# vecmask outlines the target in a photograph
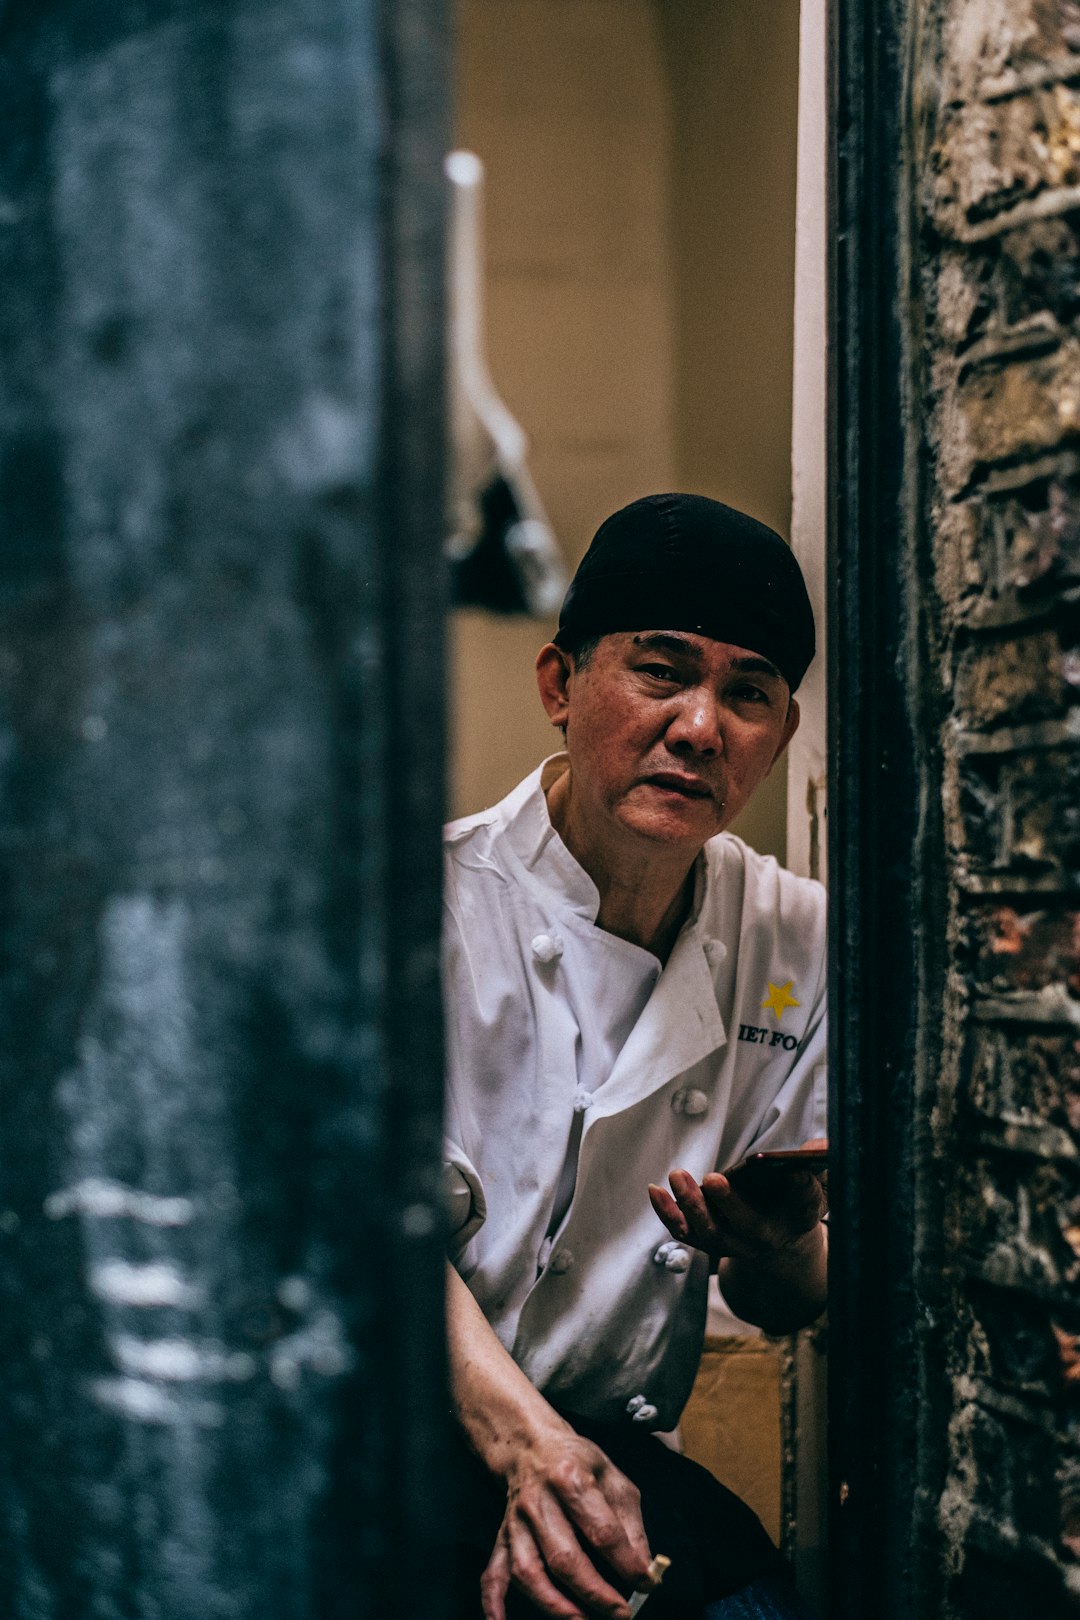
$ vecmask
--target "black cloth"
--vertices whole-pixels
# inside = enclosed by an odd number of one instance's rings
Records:
[[[496,473],[476,497],[480,512],[479,531],[474,545],[467,554],[452,560],[450,567],[451,600],[454,606],[476,606],[507,615],[527,614],[532,612],[521,567],[507,544],[509,534],[525,517],[519,496],[510,482],[500,473]]]
[[[673,1561],[662,1585],[649,1599],[648,1620],[700,1620],[706,1604],[727,1596],[762,1576],[790,1582],[790,1570],[752,1510],[703,1468],[634,1425],[601,1423],[562,1413],[580,1434],[593,1441],[640,1490],[643,1521],[653,1553],[663,1553]],[[446,1500],[449,1519],[451,1589],[454,1595],[453,1620],[480,1620],[479,1579],[493,1548],[505,1506],[505,1491],[457,1436],[454,1444]],[[536,1609],[514,1592],[508,1601],[508,1620],[534,1620]]]

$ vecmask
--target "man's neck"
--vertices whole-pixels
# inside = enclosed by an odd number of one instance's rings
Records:
[[[607,841],[590,836],[574,817],[570,788],[570,773],[567,768],[545,791],[551,822],[569,850],[596,885],[600,898],[596,923],[600,928],[652,952],[665,963],[690,910],[694,889],[693,869],[695,856],[661,847],[643,849],[644,841],[628,834]]]

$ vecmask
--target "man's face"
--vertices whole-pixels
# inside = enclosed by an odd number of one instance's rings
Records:
[[[537,666],[542,698],[554,724],[565,725],[575,819],[584,817],[591,836],[602,836],[604,828],[695,851],[733,820],[794,734],[799,712],[783,677],[769,661],[750,650],[690,633],[658,630],[604,635],[584,668],[577,668],[553,647],[542,649]]]

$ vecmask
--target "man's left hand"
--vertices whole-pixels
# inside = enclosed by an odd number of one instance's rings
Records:
[[[803,1169],[784,1174],[779,1197],[769,1197],[766,1207],[759,1207],[737,1191],[727,1176],[718,1173],[706,1175],[701,1184],[686,1170],[676,1169],[669,1176],[671,1191],[650,1185],[649,1194],[654,1210],[673,1238],[698,1248],[710,1256],[714,1264],[729,1256],[759,1262],[776,1252],[790,1248],[818,1225],[827,1208],[825,1193],[817,1177]]]
[[[669,1175],[670,1191],[654,1185],[648,1187],[652,1207],[673,1238],[705,1252],[714,1264],[726,1299],[736,1314],[776,1334],[791,1331],[813,1320],[825,1305],[826,1228],[821,1224],[828,1203],[819,1178],[804,1169],[785,1173],[781,1197],[770,1196],[767,1207],[757,1207],[737,1191],[728,1177],[718,1173],[706,1175],[700,1184],[687,1170],[675,1169]]]

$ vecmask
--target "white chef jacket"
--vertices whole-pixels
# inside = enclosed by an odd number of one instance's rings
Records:
[[[704,1331],[709,1261],[672,1240],[648,1202],[646,1187],[681,1166],[699,1179],[759,1149],[791,1147],[825,1133],[825,897],[820,884],[794,876],[726,832],[710,840],[698,858],[693,908],[666,962],[596,926],[599,892],[551,825],[543,789],[566,767],[566,755],[555,755],[493,808],[446,828],[444,964],[448,1067],[446,1173],[456,1265],[500,1339],[536,1387],[565,1409],[601,1419],[625,1418],[662,1430],[675,1425],[695,1377]],[[552,1232],[549,1227],[576,1122],[581,1140],[569,1206]]]

